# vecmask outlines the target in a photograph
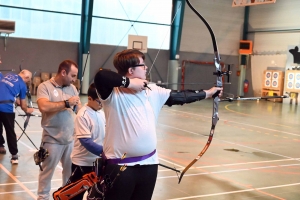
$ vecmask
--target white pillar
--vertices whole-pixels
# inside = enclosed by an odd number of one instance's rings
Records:
[[[80,90],[82,94],[87,94],[89,86],[90,72],[90,55],[86,54],[82,54],[82,67],[83,79],[81,85],[81,90]],[[88,55],[88,59],[87,57]]]
[[[169,60],[168,65],[168,73],[167,84],[168,82],[167,88],[174,90],[177,90],[178,88],[178,73],[179,67],[178,60]]]

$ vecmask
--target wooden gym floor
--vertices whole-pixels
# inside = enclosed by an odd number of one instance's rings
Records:
[[[294,105],[276,103],[269,101],[242,101],[233,103],[223,102],[219,104],[219,115],[220,119],[217,125],[212,143],[207,151],[203,156],[184,176],[180,184],[178,184],[178,178],[175,172],[165,168],[159,167],[157,182],[152,200],[163,200],[170,199],[174,200],[189,199],[214,200],[271,200],[275,199],[300,200],[300,119],[299,114],[300,108]],[[181,170],[198,155],[206,143],[211,124],[212,100],[206,100],[182,106],[163,107],[157,126],[158,150],[161,163]],[[10,154],[0,155],[0,199],[19,200],[25,200],[36,199],[37,181],[39,167],[34,163],[33,154],[36,150],[24,134],[18,143],[19,153],[19,164],[12,166],[10,162]],[[31,117],[26,133],[33,141],[36,146],[40,145],[41,134],[40,117]],[[61,167],[57,166],[52,182],[52,192],[61,186]],[[17,115],[16,120],[22,127],[25,120]],[[19,137],[22,132],[17,125],[15,129]],[[86,96],[82,96],[82,102],[86,102]]]

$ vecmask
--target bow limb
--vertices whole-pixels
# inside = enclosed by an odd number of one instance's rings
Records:
[[[28,101],[28,107],[33,108],[32,100],[31,96],[30,89],[29,85],[27,85],[27,89],[26,94]],[[31,116],[30,114],[25,113],[27,117],[24,123],[24,127],[23,125],[24,131],[25,131],[29,122],[29,120]],[[19,67],[20,73],[22,70],[22,62],[25,60],[23,59],[22,58],[21,65],[20,63]],[[32,77],[33,80],[34,75],[35,77],[36,72],[37,71],[35,71]]]
[[[205,146],[195,159],[187,165],[180,175],[179,179],[179,183],[180,183],[186,171],[199,160],[209,147],[212,141],[215,129],[216,126],[219,119],[218,114],[219,96],[219,92],[218,92],[213,95],[213,104],[212,123],[210,132],[209,137]],[[217,87],[222,87],[222,77],[223,73],[221,72],[220,59],[221,61],[220,56],[218,50],[217,44],[214,33],[213,32],[209,24],[191,4],[188,0],[186,0],[186,1],[188,5],[203,22],[206,26],[208,29],[210,33],[213,45],[214,53],[215,57],[214,59],[214,63],[216,68],[216,72],[213,74],[217,76]]]
[[[26,93],[28,101],[28,106],[29,108],[33,108],[32,100],[30,91],[29,87],[27,87],[27,91]],[[29,122],[29,120],[31,116],[31,114],[26,113],[26,117],[27,116],[25,121],[24,124],[24,131],[25,131]]]
[[[30,87],[31,86],[27,85],[27,90],[26,94],[28,102],[28,106],[29,108],[33,108],[32,97],[30,91]],[[24,131],[25,131],[29,122],[30,117],[34,115],[27,113],[26,114],[27,117],[24,123]],[[30,81],[33,81],[33,77],[35,76],[36,72],[36,70],[32,76],[32,80]],[[21,71],[21,66],[20,69]]]

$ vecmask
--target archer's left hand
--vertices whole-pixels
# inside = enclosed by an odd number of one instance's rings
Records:
[[[219,91],[220,91],[219,95],[217,96],[221,97],[223,92],[223,87],[219,88],[221,87],[213,87],[208,90],[204,90],[206,93],[206,98],[210,98],[216,93]]]

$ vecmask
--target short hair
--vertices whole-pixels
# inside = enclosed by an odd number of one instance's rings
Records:
[[[119,74],[124,75],[122,76],[126,75],[127,72],[129,68],[134,66],[140,64],[139,56],[140,57],[144,60],[145,60],[145,55],[141,52],[139,50],[133,49],[126,49],[116,54],[114,57],[113,63]]]
[[[69,73],[72,65],[74,65],[77,69],[78,67],[78,66],[74,61],[70,60],[64,60],[64,61],[60,63],[58,70],[57,74],[58,72],[58,74],[63,70],[65,70],[67,74]]]
[[[98,98],[97,91],[96,93],[96,88],[94,83],[93,83],[89,86],[88,93],[87,92],[88,96],[89,96],[94,100]]]

